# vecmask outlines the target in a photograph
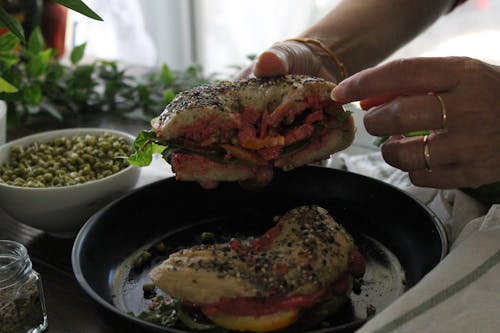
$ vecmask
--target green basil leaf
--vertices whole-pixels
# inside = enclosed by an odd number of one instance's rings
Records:
[[[56,2],[81,14],[93,19],[101,21],[103,21],[103,19],[91,9],[83,2],[80,0],[53,0]]]
[[[19,38],[11,32],[8,32],[0,36],[0,51],[8,52],[13,50],[19,43]]]
[[[146,131],[142,130],[139,134],[134,141],[135,152],[131,155],[127,159],[130,164],[138,166],[148,166],[151,162],[154,154],[160,154],[168,147],[165,145],[163,145],[156,142],[156,133],[152,130]]]
[[[8,29],[17,37],[20,41],[25,42],[25,38],[24,31],[22,26],[15,18],[5,11],[1,5],[0,8],[0,26],[6,27]]]
[[[42,51],[45,45],[44,39],[40,29],[40,27],[36,27],[32,32],[29,38],[28,43],[28,50],[35,54],[36,54]]]
[[[29,74],[33,77],[37,77],[45,73],[49,64],[50,59],[52,55],[52,49],[48,49],[46,50],[38,53],[32,58],[30,60],[27,67]]]
[[[8,82],[4,79],[0,77],[0,92],[10,93],[14,93],[18,91],[18,89],[14,86]]]
[[[74,47],[70,55],[70,59],[72,63],[73,64],[77,64],[83,57],[85,50],[86,46],[86,42],[82,44]]]

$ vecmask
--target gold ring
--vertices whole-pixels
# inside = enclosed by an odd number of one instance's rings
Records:
[[[431,166],[430,163],[430,151],[429,144],[430,140],[429,139],[429,135],[425,135],[423,138],[424,154],[424,159],[425,167],[428,172],[432,172]]]
[[[445,104],[442,98],[439,94],[433,94],[437,99],[439,102],[441,107],[442,117],[442,126],[440,131],[442,132],[446,132],[447,130],[447,112]]]

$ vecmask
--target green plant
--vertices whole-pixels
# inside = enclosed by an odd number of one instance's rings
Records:
[[[25,33],[23,28],[19,22],[2,7],[0,5],[0,26],[6,27],[10,31],[20,40],[25,43]],[[84,15],[91,18],[102,21],[102,18],[98,15],[83,2],[80,0],[54,0],[54,2],[58,3],[66,7]]]
[[[148,120],[164,108],[174,97],[179,92],[210,81],[212,79],[203,75],[201,67],[192,65],[183,71],[173,71],[165,64],[158,70],[139,75],[132,75],[113,61],[100,60],[89,63],[81,63],[85,50],[85,44],[77,46],[71,51],[69,64],[64,64],[55,57],[55,50],[45,48],[43,38],[39,28],[35,28],[26,44],[19,44],[19,40],[11,31],[0,37],[0,98],[8,102],[9,118],[9,126],[15,126],[24,123],[30,118],[48,115],[62,122],[67,114],[84,113],[98,113],[102,112],[115,113],[126,116]]]

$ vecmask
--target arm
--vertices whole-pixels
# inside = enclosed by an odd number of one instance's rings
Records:
[[[343,0],[318,22],[297,37],[318,39],[336,55],[344,65],[349,76],[363,69],[377,64],[428,27],[456,4],[457,0],[428,0],[408,1],[386,0]],[[277,42],[269,49],[261,54],[253,66],[243,71],[239,76],[246,76],[253,72],[257,76],[270,76],[294,73],[319,76],[329,80],[337,82],[341,79],[338,74],[338,69],[329,56],[322,49],[310,44],[291,41]]]
[[[322,19],[303,33],[300,37],[307,37],[321,40],[335,53],[344,64],[349,75],[376,64],[383,60],[400,47],[411,40],[437,20],[440,16],[449,11],[456,1],[452,0],[428,0],[408,1],[386,0],[344,0]]]

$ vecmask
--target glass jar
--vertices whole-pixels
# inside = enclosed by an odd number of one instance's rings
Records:
[[[26,248],[21,244],[13,241],[5,240],[0,240],[0,333],[35,333],[42,332],[46,329],[48,324],[45,303],[40,275],[34,270]]]

